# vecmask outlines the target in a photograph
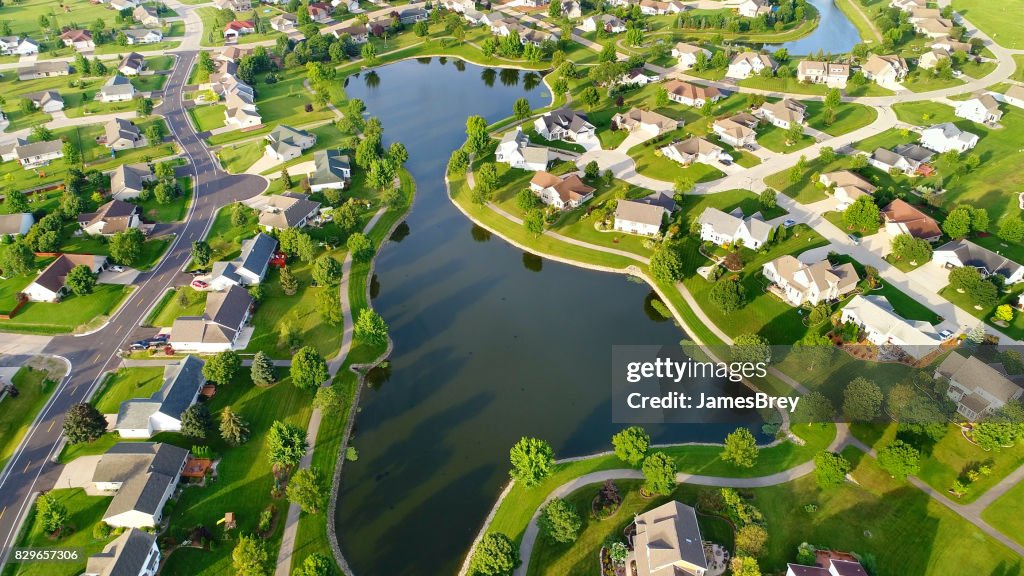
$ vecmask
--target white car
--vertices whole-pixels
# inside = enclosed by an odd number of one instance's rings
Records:
[[[110,271],[119,273],[124,272],[125,269],[121,266],[113,266],[109,268]]]

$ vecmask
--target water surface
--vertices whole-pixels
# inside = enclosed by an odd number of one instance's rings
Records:
[[[820,17],[818,25],[814,31],[806,37],[793,41],[780,44],[772,44],[764,46],[769,50],[774,51],[785,47],[791,55],[814,55],[820,51],[824,53],[836,55],[850,52],[855,45],[862,41],[858,30],[844,13],[835,5],[834,0],[807,0],[819,11]]]

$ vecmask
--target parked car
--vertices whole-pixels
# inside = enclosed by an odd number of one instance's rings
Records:
[[[156,335],[150,339],[152,342],[159,343],[163,343],[169,341],[169,334],[165,333],[161,333]]]
[[[859,245],[860,243],[860,238],[855,235],[855,234],[851,233],[847,235],[850,240],[851,240],[854,245]]]
[[[125,271],[124,267],[117,265],[113,266],[112,265],[109,269],[110,271],[120,273]]]
[[[191,287],[195,289],[203,289],[208,288],[209,284],[202,280],[196,279],[191,282]]]
[[[784,227],[789,228],[793,227],[796,223],[796,221],[795,220],[790,218],[791,219],[786,219],[783,223]]]
[[[953,332],[947,329],[940,331],[939,335],[942,340],[946,340],[953,336]]]

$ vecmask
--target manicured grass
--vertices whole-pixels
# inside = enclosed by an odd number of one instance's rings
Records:
[[[263,156],[265,151],[265,142],[261,139],[249,142],[227,146],[221,149],[217,153],[222,165],[228,172],[236,174],[243,172],[251,166]]]
[[[79,548],[83,554],[79,561],[66,563],[40,562],[19,564],[9,563],[4,567],[3,576],[75,576],[85,571],[87,556],[100,552],[107,543],[115,538],[114,534],[103,540],[94,539],[92,532],[93,526],[100,522],[112,496],[89,496],[81,489],[55,489],[48,492],[67,508],[70,528],[65,530],[59,538],[53,539],[43,531],[42,526],[35,517],[35,505],[31,509],[17,540],[17,547],[50,548]]]
[[[872,225],[865,228],[851,229],[844,221],[843,216],[843,212],[837,211],[830,211],[823,214],[824,218],[840,229],[859,238],[872,235],[878,232],[881,222],[876,222]]]
[[[1024,39],[1020,34],[1020,24],[1024,19],[1024,6],[1019,3],[989,2],[985,0],[953,0],[953,8],[973,24],[992,37],[994,41],[1002,46],[1013,49],[1024,49]]]
[[[101,4],[93,4],[87,0],[69,0],[63,3],[67,10],[59,9],[49,0],[26,0],[4,6],[3,18],[10,24],[12,35],[38,37],[43,35],[40,28],[39,16],[44,14],[48,16],[51,29],[59,30],[62,26],[78,23],[84,28],[88,28],[97,18],[102,19],[109,26],[114,26],[115,22],[116,12]],[[40,59],[46,58],[47,54],[41,51],[39,55]]]
[[[1024,483],[1019,483],[985,509],[981,515],[984,520],[1001,532],[1019,543],[1024,544],[1024,494]]]
[[[150,44],[146,44],[136,45],[131,47],[134,51],[142,53],[158,51],[165,51],[175,49],[180,45],[180,41],[169,38],[170,34],[167,34],[164,41]],[[94,54],[125,54],[127,47],[108,43],[96,47]]]
[[[829,87],[823,84],[806,83],[798,81],[795,77],[778,77],[764,78],[760,76],[755,76],[738,81],[739,86],[757,89],[798,94],[819,95],[823,96],[829,91]]]
[[[144,201],[137,201],[142,217],[149,221],[160,222],[174,222],[183,220],[190,204],[192,193],[192,177],[180,177],[176,179],[182,193],[167,204],[161,204],[154,198]]]
[[[0,465],[1,471],[17,448],[35,417],[45,405],[50,395],[56,387],[56,383],[48,378],[46,372],[23,365],[12,378],[12,382],[17,388],[20,395],[16,398],[7,396],[0,405]]]
[[[186,286],[168,292],[154,309],[147,321],[148,325],[167,328],[172,326],[175,319],[181,316],[201,316],[205,308],[208,292],[199,292],[190,287]],[[184,293],[184,304],[182,298],[181,293]]]
[[[212,104],[193,107],[187,110],[196,128],[200,132],[209,131],[224,126],[224,113],[226,109],[225,105],[221,104]]]
[[[234,205],[228,205],[218,211],[206,238],[213,251],[212,261],[230,260],[240,254],[241,242],[256,235],[257,218],[255,214],[250,214],[247,221],[238,227],[233,224],[231,216]]]
[[[551,148],[573,152],[581,153],[585,152],[583,146],[575,143],[558,140],[548,140],[539,135],[534,128],[531,127],[523,131],[530,138],[530,142],[537,145],[550,147]]]
[[[121,368],[107,375],[93,399],[93,404],[102,414],[116,414],[122,402],[135,398],[147,398],[160,389],[163,382],[164,367],[133,367],[131,368]]]
[[[900,121],[920,126],[927,126],[938,123],[958,121],[953,108],[945,104],[929,101],[919,101],[917,102],[904,102],[895,104],[891,107]]]
[[[914,92],[926,92],[958,86],[966,83],[962,80],[957,78],[946,79],[932,75],[930,71],[919,71],[912,72],[902,84],[902,85]]]
[[[927,322],[934,325],[940,322],[940,318],[931,309],[904,293],[882,278],[880,287],[871,290],[871,295],[878,295],[886,297],[897,313],[905,318]],[[865,269],[862,264],[847,255],[843,254],[836,257],[835,261],[839,263],[852,263],[861,279],[866,277]]]
[[[195,10],[196,14],[202,19],[203,27],[201,45],[205,47],[214,46],[224,46],[223,28],[216,25],[216,19],[218,11],[217,7],[202,7]],[[238,44],[244,44],[273,40],[282,33],[268,28],[268,33],[255,33],[238,36]],[[236,18],[240,20],[251,19],[252,12],[236,13]],[[275,14],[265,14],[261,11],[259,15],[262,18],[270,18]]]
[[[859,150],[870,153],[879,148],[891,149],[899,145],[918,141],[919,137],[917,133],[906,129],[891,128],[867,138],[858,142],[854,143],[854,147]]]
[[[1012,321],[1006,327],[995,324],[992,319],[996,309],[999,305],[1006,304],[1016,306],[1021,291],[1019,287],[1015,287],[1008,292],[1000,293],[995,306],[978,310],[975,306],[974,301],[965,293],[961,294],[951,286],[947,285],[939,291],[939,294],[963,310],[980,319],[993,328],[1006,334],[1016,340],[1024,339],[1024,314],[1017,313]]]
[[[762,146],[772,151],[780,153],[788,153],[800,150],[814,144],[815,140],[813,137],[807,134],[802,134],[800,138],[791,143],[787,141],[787,131],[769,124],[761,124],[757,130],[757,143]]]
[[[70,253],[109,255],[109,240],[104,237],[83,236],[72,236],[66,239],[60,247],[60,251]],[[146,240],[143,244],[139,257],[131,266],[142,271],[151,269],[160,259],[172,240],[172,236],[166,235]]]
[[[71,295],[59,303],[28,302],[12,319],[0,321],[0,330],[49,334],[55,334],[71,332],[86,324],[96,324],[112,313],[131,290],[125,286],[99,284],[94,288],[93,293],[81,296]]]
[[[140,75],[131,77],[131,84],[140,92],[155,92],[163,89],[163,87],[168,77],[164,75]]]
[[[1020,82],[1024,82],[1024,54],[1014,54],[1013,57],[1015,64],[1016,68],[1011,78],[1012,79]]]
[[[169,55],[162,55],[158,56],[149,56],[145,58],[147,69],[155,72],[169,70],[173,67],[176,61],[176,57]]]
[[[825,112],[823,102],[811,101],[805,103],[807,107],[807,122],[810,127],[820,130],[832,136],[837,136],[845,134],[871,124],[877,117],[877,112],[874,108],[854,103],[845,103],[838,105],[832,125],[825,125],[824,120]]]
[[[724,176],[723,172],[711,165],[695,162],[685,167],[674,161],[661,155],[659,147],[666,145],[670,142],[659,142],[649,141],[637,145],[629,150],[629,154],[636,163],[636,171],[643,175],[670,183],[681,178],[686,178],[696,183],[715,180]]]
[[[764,220],[771,220],[787,214],[786,210],[780,207],[764,208],[760,203],[758,195],[744,189],[734,189],[713,194],[701,195],[685,195],[679,206],[685,222],[697,217],[708,207],[714,207],[728,213],[739,207],[745,216],[750,216],[756,213],[760,212]]]

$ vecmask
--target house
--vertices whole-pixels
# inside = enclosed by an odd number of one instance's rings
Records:
[[[905,352],[916,359],[924,357],[942,342],[942,338],[932,325],[923,321],[908,320],[898,315],[886,297],[874,295],[865,296],[857,295],[843,308],[840,319],[844,323],[853,323],[860,327],[868,341],[878,346],[889,345],[900,347]]]
[[[559,209],[576,208],[593,197],[594,189],[584,184],[578,175],[574,174],[562,178],[544,171],[538,171],[531,180],[530,189],[546,204]]]
[[[947,36],[934,40],[930,46],[934,50],[943,50],[950,54],[957,52],[963,52],[969,55],[973,52],[973,48],[971,44],[952,39],[953,38]]]
[[[937,241],[943,234],[937,221],[901,199],[896,199],[881,210],[881,215],[886,233],[893,237],[902,234],[908,234],[914,237],[932,242]]]
[[[936,8],[918,7],[917,6],[909,8],[907,20],[912,23],[920,22],[920,21],[933,18],[941,18],[942,16],[940,10]]]
[[[289,13],[282,13],[270,19],[270,25],[273,30],[281,32],[287,32],[295,29],[297,24],[297,17]]]
[[[303,227],[318,213],[321,203],[308,200],[305,195],[293,193],[286,193],[281,195],[270,195],[265,198],[266,202],[259,217],[259,225],[268,231]]]
[[[656,82],[661,78],[656,73],[651,72],[644,68],[632,68],[619,79],[618,83],[624,85],[646,86],[648,84]]]
[[[678,80],[673,80],[663,84],[670,101],[690,106],[700,107],[704,105],[706,101],[716,102],[724,97],[716,87],[698,85]]]
[[[133,11],[133,18],[144,26],[156,28],[161,27],[162,23],[157,12],[154,8],[147,6],[137,6]]]
[[[140,4],[134,0],[110,0],[109,5],[112,9],[118,12],[122,10],[132,10]]]
[[[713,54],[707,49],[691,44],[680,42],[673,47],[671,53],[672,57],[677,58],[679,68],[683,70],[687,70],[693,67],[696,63],[698,58],[698,54],[704,54],[708,59]]]
[[[625,561],[626,573],[637,576],[705,576],[708,571],[708,561],[697,518],[695,509],[677,501],[672,501],[634,517],[635,533],[632,547]]]
[[[236,13],[248,12],[252,10],[253,8],[251,0],[215,0],[215,5],[220,9],[229,9]]]
[[[259,284],[263,281],[271,260],[278,244],[277,240],[270,236],[259,232],[254,238],[242,241],[240,256],[233,261],[220,261],[213,263],[210,274],[209,285],[210,289],[218,291],[226,290],[232,286],[249,286]]]
[[[16,150],[19,146],[25,146],[28,142],[23,138],[16,138],[13,140],[0,145],[0,160],[5,162],[17,159]]]
[[[876,149],[870,156],[868,160],[869,164],[888,173],[896,171],[909,175],[913,175],[919,172],[933,156],[932,152],[916,144],[906,144],[898,146],[891,151],[883,148]]]
[[[205,353],[216,353],[243,346],[238,340],[249,317],[253,301],[247,290],[239,286],[230,286],[227,290],[220,292],[212,292],[208,294],[203,316],[183,316],[176,318],[172,325],[169,343],[175,351]]]
[[[547,140],[561,140],[578,141],[582,139],[592,139],[595,134],[595,126],[588,121],[588,117],[567,107],[563,107],[547,113],[535,120],[534,125],[536,132],[543,138]]]
[[[682,122],[652,111],[637,108],[633,108],[625,113],[618,113],[613,116],[611,122],[612,129],[624,129],[630,131],[640,130],[654,137],[676,129],[681,126]]]
[[[909,12],[915,8],[923,8],[927,6],[927,0],[891,0],[889,4],[890,7],[896,8],[902,11]]]
[[[949,384],[947,395],[953,401],[957,403],[957,412],[970,421],[974,422],[1000,409],[1009,403],[1020,399],[1024,392],[1024,388],[1009,379],[1003,371],[995,366],[986,363],[974,356],[968,358],[954,351],[941,363],[935,373],[935,377],[948,380]]]
[[[24,213],[4,214],[0,215],[0,237],[8,237],[22,235],[27,233],[35,221],[33,214],[29,212]]]
[[[514,18],[503,17],[490,23],[489,26],[492,33],[493,34],[503,37],[513,34],[518,35],[519,31],[524,27]]]
[[[547,32],[532,28],[519,27],[518,32],[521,43],[525,45],[532,45],[540,48],[545,42],[556,42],[560,39],[557,34]]]
[[[232,75],[224,86],[225,120],[225,126],[234,126],[242,128],[258,126],[262,123],[262,118],[254,102],[254,93],[251,87],[239,81]]]
[[[327,22],[331,20],[331,14],[332,10],[329,4],[318,2],[308,4],[308,13],[310,17],[314,22],[321,23]]]
[[[343,36],[347,34],[354,44],[366,44],[369,40],[369,34],[368,29],[364,26],[358,24],[332,30],[335,37],[340,39]]]
[[[127,45],[151,44],[163,41],[163,33],[158,29],[136,28],[131,28],[123,30],[127,40]]]
[[[738,14],[744,17],[751,18],[755,18],[759,16],[771,13],[772,9],[770,4],[764,0],[743,0],[737,7]]]
[[[563,17],[571,19],[577,19],[582,17],[582,10],[580,2],[573,0],[565,0],[561,2],[561,13]]]
[[[677,14],[686,10],[686,6],[680,2],[673,0],[664,1],[658,0],[639,0],[638,4],[642,14],[652,16],[670,14]]]
[[[794,125],[801,125],[805,123],[806,105],[796,100],[785,98],[777,102],[765,102],[755,111],[755,115],[768,121],[775,126],[787,130]]]
[[[496,161],[508,164],[512,167],[536,172],[546,170],[552,158],[551,152],[547,147],[529,146],[529,137],[523,133],[521,127],[517,128],[504,134],[496,150]]]
[[[156,535],[136,528],[131,528],[106,545],[101,552],[94,554],[88,558],[86,569],[82,576],[155,576],[160,569],[161,555],[156,540]]]
[[[281,162],[299,157],[303,151],[315,145],[317,136],[309,132],[281,124],[276,126],[266,137],[268,144],[264,147],[267,155]]]
[[[1024,266],[1001,255],[967,240],[954,240],[936,249],[933,253],[933,260],[944,265],[949,268],[964,266],[970,266],[978,269],[985,277],[997,274],[1003,277],[1006,285],[1012,285],[1024,279]]]
[[[110,177],[110,192],[115,199],[126,200],[138,197],[143,191],[145,183],[152,182],[156,179],[148,164],[124,164],[115,168]]]
[[[936,68],[942,60],[946,60],[950,58],[949,53],[943,49],[933,48],[932,50],[921,55],[918,59],[917,64],[918,68],[929,70]]]
[[[136,528],[155,527],[161,522],[163,509],[169,498],[175,491],[189,454],[188,450],[167,444],[148,442],[119,442],[106,451],[96,464],[91,480],[98,491],[117,491],[101,519],[111,526],[119,528]]]
[[[748,51],[736,55],[730,63],[725,76],[729,78],[740,79],[746,79],[753,75],[760,74],[763,69],[769,69],[774,72],[777,68],[777,64],[773,59],[766,55]]]
[[[96,96],[97,100],[107,103],[127,101],[133,99],[135,95],[135,88],[127,77],[116,74],[109,79],[103,86]]]
[[[979,136],[962,130],[952,123],[947,122],[935,125],[925,129],[921,132],[921,145],[925,148],[941,153],[953,150],[962,153],[974,148],[979,140]]]
[[[871,195],[875,192],[876,187],[858,174],[847,170],[840,170],[819,175],[819,182],[833,191],[834,196],[839,202],[837,209],[844,209],[861,197]]]
[[[137,75],[145,69],[146,65],[144,57],[140,54],[135,52],[131,52],[122,60],[118,67],[118,71],[125,76]]]
[[[685,166],[697,162],[710,165],[717,162],[724,157],[729,157],[722,148],[702,138],[696,136],[692,136],[684,141],[673,143],[660,149],[663,156]]]
[[[205,382],[202,372],[204,362],[196,356],[189,355],[180,361],[165,366],[161,387],[148,398],[135,398],[123,401],[120,405],[114,429],[122,438],[147,439],[160,432],[181,432],[181,414],[197,401],[201,389]]]
[[[729,245],[739,243],[750,249],[756,249],[763,245],[767,240],[772,228],[771,226],[759,218],[751,217],[743,218],[738,215],[724,212],[716,208],[708,207],[702,212],[697,221],[700,226],[700,236],[702,241],[709,241],[717,245]]]
[[[419,6],[412,6],[399,11],[399,19],[402,24],[413,24],[417,22],[426,21],[429,19],[430,12],[421,5]]]
[[[589,16],[582,21],[581,29],[587,32],[595,32],[599,30],[603,30],[607,33],[618,34],[626,31],[626,26],[624,22],[615,16],[608,14],[598,14]]]
[[[825,84],[830,87],[845,88],[848,80],[850,69],[848,64],[823,61],[803,60],[798,64],[797,71],[797,81],[820,84]]]
[[[25,94],[24,98],[30,100],[36,108],[47,114],[51,114],[55,112],[63,110],[65,104],[61,95],[56,90],[46,90],[42,91]]]
[[[14,156],[24,168],[35,168],[47,165],[52,160],[63,157],[63,143],[61,140],[45,141],[14,146]]]
[[[20,38],[17,36],[4,36],[0,38],[0,55],[10,55],[15,53],[20,43]]]
[[[27,37],[21,39],[16,48],[12,50],[11,54],[22,56],[26,56],[38,54],[39,50],[39,45],[33,40]]]
[[[1003,95],[1003,98],[1006,103],[1019,108],[1024,108],[1024,86],[1016,84],[1012,84]]]
[[[228,63],[236,63],[244,57],[253,53],[253,49],[244,47],[234,46],[227,46],[220,51],[214,58],[216,61]],[[223,70],[232,75],[236,74],[234,69]]]
[[[309,176],[310,191],[316,192],[328,189],[341,189],[346,187],[351,177],[351,167],[349,158],[336,149],[315,151],[313,156],[314,170]]]
[[[957,102],[955,106],[955,115],[959,117],[979,123],[986,124],[995,124],[1001,119],[1002,113],[999,108],[998,103],[991,94],[983,93],[978,93],[968,100]]]
[[[872,54],[861,67],[861,71],[867,79],[872,80],[881,85],[887,85],[892,86],[904,80],[909,72],[909,68],[905,60],[901,57],[897,55],[887,55],[881,56]]]
[[[827,559],[824,563],[820,563],[815,566],[807,566],[795,564],[787,564],[787,571],[785,576],[868,576],[868,574],[861,564],[851,557],[851,559]]]
[[[105,125],[105,133],[103,139],[103,143],[108,149],[115,150],[122,150],[143,147],[147,144],[146,139],[140,132],[138,128],[131,121],[119,118],[115,118]]]
[[[758,119],[750,114],[746,113],[741,113],[729,118],[724,118],[716,120],[713,125],[713,132],[720,137],[722,141],[734,147],[740,147],[753,146],[756,142],[756,132],[754,128],[758,125]]]
[[[79,214],[78,219],[78,224],[86,234],[108,236],[133,228],[137,228],[141,222],[137,205],[120,200],[114,199],[98,207],[96,212]]]
[[[43,270],[32,283],[27,286],[23,292],[27,297],[29,301],[38,302],[59,302],[65,293],[65,281],[68,274],[73,268],[79,265],[88,266],[93,273],[98,273],[106,266],[106,257],[101,255],[71,254],[62,254]]]
[[[56,76],[67,76],[70,72],[70,67],[67,61],[41,61],[30,66],[18,69],[18,76],[19,80],[30,80]]]
[[[223,30],[223,36],[226,41],[237,41],[238,37],[242,35],[251,34],[255,32],[255,27],[252,21],[244,21],[234,20],[226,24]]]
[[[928,37],[935,39],[948,36],[951,32],[953,27],[952,21],[939,17],[941,18],[924,18],[912,23],[915,31]]]
[[[72,47],[78,52],[91,50],[96,47],[93,41],[91,32],[88,30],[82,30],[68,29],[62,33],[60,37],[64,45],[68,47]]]
[[[654,236],[658,234],[668,212],[664,207],[639,201],[620,199],[617,204],[614,216],[613,230],[645,236]]]
[[[855,289],[860,279],[853,265],[849,263],[833,266],[827,259],[807,265],[790,255],[784,255],[763,265],[762,272],[767,279],[774,284],[771,291],[785,299],[790,304],[798,307],[806,303],[816,305],[822,302],[832,302],[838,300]]]

